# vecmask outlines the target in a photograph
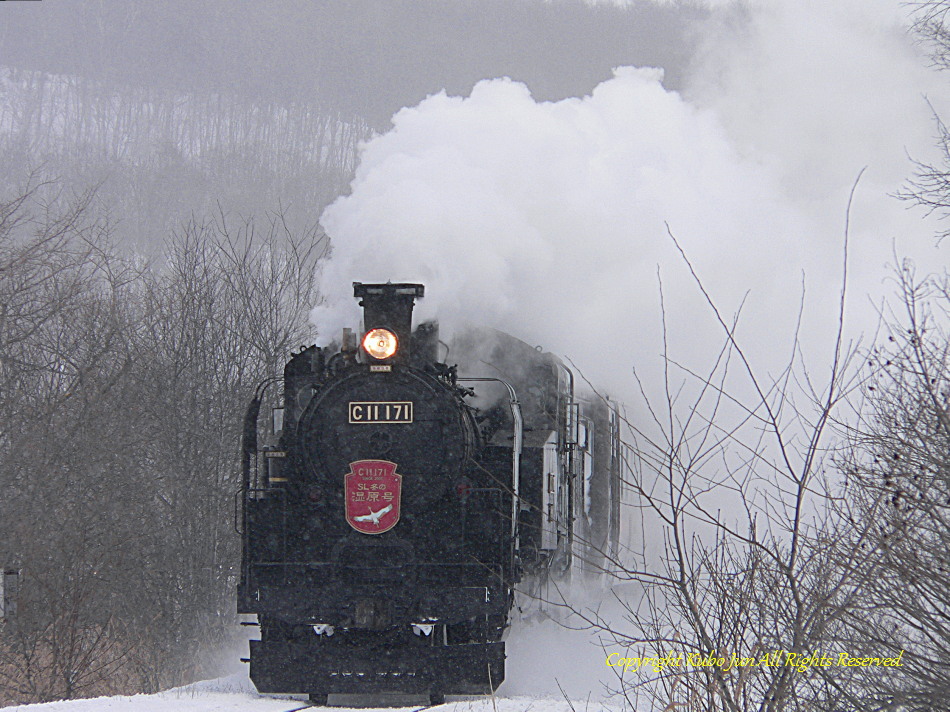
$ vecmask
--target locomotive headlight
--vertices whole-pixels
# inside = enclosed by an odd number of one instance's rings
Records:
[[[367,332],[363,339],[362,344],[365,351],[371,356],[376,359],[386,359],[391,357],[397,352],[398,342],[396,335],[387,329],[377,328]]]

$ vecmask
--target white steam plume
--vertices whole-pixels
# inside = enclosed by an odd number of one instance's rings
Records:
[[[853,301],[867,315],[866,293],[879,294],[895,237],[924,235],[919,218],[890,196],[910,171],[905,152],[926,156],[932,128],[923,92],[936,83],[895,18],[894,3],[848,1],[827,9],[822,3],[763,3],[737,20],[727,10],[713,15],[688,86],[689,101],[663,87],[659,70],[620,68],[588,96],[550,103],[534,101],[524,85],[504,79],[482,81],[467,98],[436,95],[395,115],[391,132],[367,142],[351,192],[328,208],[321,219],[335,246],[320,283],[327,300],[313,315],[328,338],[358,319],[350,282],[421,280],[429,295],[418,306],[419,317],[439,316],[445,329],[462,320],[485,323],[572,358],[593,381],[621,395],[632,391],[630,367],[654,377],[660,351],[657,270],[661,269],[674,354],[700,365],[722,340],[665,233],[667,221],[726,315],[733,313],[748,292],[739,336],[765,367],[776,367],[787,355],[804,277],[806,348],[828,345],[834,324],[847,193],[862,167],[869,167],[856,196],[852,237]],[[856,327],[868,330],[873,319],[857,318]]]
[[[758,288],[757,300],[773,303],[797,289],[796,256],[806,224],[775,197],[781,194],[766,172],[737,155],[713,112],[698,110],[662,86],[659,71],[622,68],[588,97],[551,103],[536,103],[523,85],[506,80],[482,81],[466,99],[436,95],[394,117],[394,130],[368,143],[351,194],[328,207],[321,220],[334,241],[334,251],[320,278],[328,302],[316,310],[317,323],[335,333],[339,326],[357,323],[350,281],[418,280],[426,284],[427,296],[418,307],[419,317],[436,316],[448,327],[463,320],[488,324],[575,359],[588,376],[613,388],[623,388],[632,364],[654,360],[659,350],[657,264],[676,263],[664,222],[669,222],[728,309],[734,309],[747,289]],[[666,279],[667,301],[688,311],[700,307],[680,265]]]

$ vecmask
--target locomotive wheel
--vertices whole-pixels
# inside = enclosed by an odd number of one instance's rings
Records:
[[[434,691],[430,691],[429,696],[430,705],[440,705],[445,703],[445,697],[444,693]]]
[[[327,706],[328,702],[328,693],[309,693],[309,700],[312,706]]]

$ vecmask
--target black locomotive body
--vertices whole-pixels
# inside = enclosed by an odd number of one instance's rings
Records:
[[[413,302],[424,294],[422,284],[353,284],[365,312],[361,342],[346,329],[341,347],[310,347],[293,356],[283,372],[283,409],[277,409],[269,442],[257,442],[263,387],[247,410],[243,441],[244,473],[241,501],[243,557],[238,600],[239,613],[257,614],[261,636],[250,643],[250,676],[260,692],[307,693],[319,703],[332,693],[396,692],[429,694],[434,702],[447,694],[489,694],[504,680],[504,637],[518,581],[565,574],[574,566],[602,567],[615,553],[618,538],[621,454],[616,408],[601,399],[576,399],[572,373],[557,359],[500,332],[474,331],[455,345],[470,364],[460,372],[437,358],[442,346],[434,322],[411,328]]]

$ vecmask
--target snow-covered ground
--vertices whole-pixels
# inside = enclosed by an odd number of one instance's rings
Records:
[[[257,693],[246,676],[235,676],[197,683],[151,695],[119,696],[18,706],[5,709],[27,712],[284,712],[302,708],[307,702],[304,696],[262,696]],[[429,709],[438,710],[468,712],[576,712],[610,709],[601,704],[585,700],[573,701],[543,697],[524,696],[508,697],[497,696],[493,699],[489,697],[452,697],[444,704]],[[416,699],[411,696],[400,696],[388,699],[381,696],[331,696],[328,711],[358,708],[365,711],[396,712],[421,709],[427,705],[423,697]],[[347,707],[336,707],[342,703]]]
[[[514,618],[507,642],[506,679],[495,696],[449,696],[445,704],[430,709],[448,712],[619,712],[624,709],[623,701],[608,692],[618,686],[615,671],[604,664],[605,650],[618,649],[601,641],[601,636],[592,631],[568,627],[577,622],[569,618],[560,622],[535,610]],[[120,696],[55,702],[3,708],[2,712],[287,712],[306,706],[306,697],[301,695],[263,696],[257,693],[247,674],[247,667],[237,660],[248,652],[243,645],[237,650],[223,651],[223,662],[236,674],[148,695]],[[401,695],[331,696],[328,712],[344,709],[399,711],[416,710],[428,706],[425,696]]]

